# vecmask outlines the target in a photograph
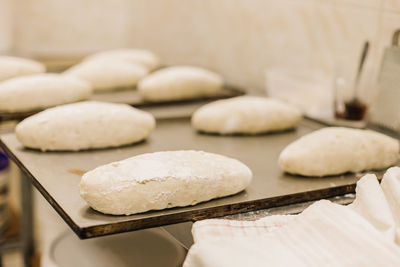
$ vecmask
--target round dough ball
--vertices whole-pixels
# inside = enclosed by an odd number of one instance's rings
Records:
[[[23,58],[7,56],[0,56],[0,82],[9,79],[20,76],[42,73],[46,72],[46,68],[43,64],[33,60]]]
[[[88,61],[85,61],[70,68],[63,73],[66,75],[80,78],[90,83],[95,91],[107,91],[135,86],[141,78],[148,74],[148,70],[141,65],[124,61],[122,60],[106,58]]]
[[[313,132],[300,138],[286,147],[281,153],[279,157],[279,164],[283,170],[289,173],[307,176],[322,176],[335,175],[350,172],[358,172],[366,170],[377,170],[389,167],[397,163],[399,156],[399,142],[395,139],[380,133],[369,130],[364,130],[341,127],[328,127]]]
[[[302,117],[300,111],[295,107],[275,99],[263,97],[251,96],[242,96],[223,100],[219,100],[205,105],[198,109],[192,116],[192,126],[197,130],[208,133],[231,134],[256,134],[274,131],[278,131],[296,127]]]
[[[92,93],[92,87],[87,83],[77,78],[64,76],[59,74],[38,74],[14,78],[0,83],[0,111],[7,112],[20,112],[38,110],[62,104],[70,103],[88,99]]]
[[[243,190],[251,183],[252,173],[248,167],[239,161],[225,156],[199,151],[188,151],[169,151],[144,154],[136,156],[120,161],[101,166],[84,174],[80,184],[80,195],[92,208],[103,213],[118,215],[123,214],[127,215],[152,210],[157,210],[180,206],[194,205],[200,202],[237,193]]]
[[[160,102],[192,99],[213,96],[219,92],[222,88],[223,80],[221,76],[208,70],[196,67],[188,66],[175,66],[158,70],[152,73],[141,80],[138,85],[138,91],[145,101],[154,102]]]
[[[160,61],[158,57],[153,53],[151,51],[139,49],[116,49],[114,50],[109,50],[96,53],[89,56],[84,59],[85,61],[88,60],[93,61],[91,60],[113,59],[124,60],[128,62],[133,63],[139,64],[145,67],[148,71],[152,71],[160,66]]]
[[[155,119],[151,114],[134,108],[125,104],[116,104],[102,102],[86,101],[57,107],[46,110],[27,118],[18,124],[16,128],[16,134],[18,139],[25,147],[44,150],[69,150],[74,151],[86,149],[114,147],[135,143],[147,138],[155,126]]]

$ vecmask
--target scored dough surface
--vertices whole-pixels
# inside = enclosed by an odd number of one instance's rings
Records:
[[[282,169],[289,173],[307,176],[323,176],[340,174],[348,172],[358,172],[366,170],[377,170],[389,167],[397,163],[399,158],[399,144],[398,140],[377,132],[370,130],[353,129],[342,127],[328,127],[316,131],[304,136],[287,146],[281,153],[279,157],[279,163]]]
[[[101,166],[83,175],[80,185],[80,193],[83,199],[94,209],[107,214],[130,214],[173,207],[192,205],[215,198],[237,193],[245,189],[252,180],[252,172],[248,167],[239,161],[225,156],[201,151],[185,150],[187,151],[167,151],[143,154],[120,161]]]

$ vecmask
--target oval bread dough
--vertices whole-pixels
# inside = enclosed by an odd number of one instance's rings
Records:
[[[223,80],[221,76],[208,70],[196,67],[186,66],[175,66],[162,69],[154,72],[142,79],[138,84],[138,91],[144,100],[152,102],[159,102],[190,99],[212,96],[219,92],[222,88]]]
[[[243,190],[250,184],[252,177],[252,172],[247,166],[237,160],[220,155],[201,151],[190,151],[169,151],[144,154],[136,156],[120,161],[101,166],[84,174],[80,184],[80,194],[92,208],[103,213],[116,215],[125,214],[125,215],[180,206],[194,205],[200,202],[237,193]]]
[[[43,151],[50,150],[70,150],[74,151],[86,149],[99,148],[115,147],[138,142],[146,138],[155,127],[155,120],[151,114],[134,108],[125,104],[116,104],[101,102],[87,101],[57,107],[46,110],[27,118],[18,124],[16,128],[16,134],[18,139],[25,147],[39,149]]]
[[[78,101],[88,99],[92,93],[92,89],[90,85],[84,81],[73,77],[68,77],[58,74],[51,74],[38,74],[14,78],[0,83],[0,111],[11,112],[17,112],[37,110],[54,106]]]
[[[23,58],[7,56],[0,56],[0,82],[9,79],[16,77],[28,75],[33,74],[43,73],[46,71],[46,67],[43,64],[33,60]]]
[[[85,61],[70,68],[63,73],[66,75],[80,78],[90,83],[95,91],[106,91],[136,86],[139,80],[145,76],[149,71],[141,65],[116,59],[105,58],[100,60],[101,59],[90,61]]]
[[[328,127],[316,131],[302,137],[285,148],[281,153],[279,159],[279,163],[282,169],[289,173],[307,176],[323,176],[340,174],[348,172],[358,172],[366,170],[374,170],[383,169],[393,165],[398,161],[399,153],[399,141],[383,134],[369,130],[352,129],[341,127]]]
[[[96,53],[89,56],[84,59],[85,61],[88,60],[92,61],[93,60],[111,59],[115,59],[124,60],[133,63],[139,64],[145,67],[148,71],[152,71],[160,66],[160,60],[155,54],[148,50],[136,49],[117,49],[113,50],[109,50]]]
[[[192,126],[197,130],[210,133],[229,134],[255,134],[283,130],[296,127],[302,117],[301,112],[295,107],[284,103],[278,100],[269,98],[252,96],[241,96],[229,99],[220,100],[204,105],[195,112],[192,117]]]

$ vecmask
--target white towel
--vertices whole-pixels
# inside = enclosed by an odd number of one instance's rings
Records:
[[[358,182],[356,192],[356,201],[350,206],[342,206],[323,199],[315,203],[298,215],[276,216],[269,216],[256,221],[237,221],[216,219],[199,221],[194,224],[192,231],[195,243],[190,249],[183,266],[188,267],[285,266],[400,266],[400,248],[393,242],[399,240],[400,204],[400,168],[395,167],[388,170],[384,177],[380,187],[375,175],[366,175]]]
[[[361,215],[367,220],[389,241],[394,242],[395,234],[395,225],[393,217],[388,203],[384,193],[382,189],[379,185],[377,178],[374,174],[367,174],[360,179],[357,183],[356,192],[356,198],[353,203],[348,206]]]
[[[390,209],[395,223],[395,241],[397,245],[400,245],[400,167],[392,167],[386,172],[383,178],[381,183],[381,187],[384,193]]]

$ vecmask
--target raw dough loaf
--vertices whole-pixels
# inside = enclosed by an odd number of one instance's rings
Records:
[[[92,208],[103,213],[118,215],[125,214],[125,215],[180,206],[194,205],[200,202],[237,193],[245,189],[252,180],[252,172],[248,167],[239,161],[225,156],[199,151],[169,151],[144,154],[136,156],[120,161],[101,166],[84,174],[80,184],[80,194]]]
[[[47,70],[44,65],[36,61],[23,58],[7,56],[0,56],[0,82],[11,78],[33,74],[43,73]]]
[[[27,118],[18,124],[16,128],[16,134],[18,139],[25,147],[39,149],[43,151],[50,150],[70,150],[75,151],[85,149],[115,147],[133,143],[143,140],[151,133],[155,126],[155,120],[151,114],[134,108],[125,104],[118,104],[90,101],[83,102],[65,105],[49,109]]]
[[[90,85],[84,81],[73,77],[68,77],[58,74],[36,74],[27,76],[14,78],[0,83],[0,111],[11,112],[17,112],[37,110],[63,104],[70,103],[86,99],[92,94],[92,89]]]
[[[121,60],[108,58],[86,61],[85,61],[74,66],[64,72],[65,75],[78,77],[88,82],[92,86],[95,91],[106,91],[136,86],[139,80],[147,74],[148,70],[141,65]]]
[[[241,96],[234,98],[212,102],[203,106],[194,113],[192,117],[192,124],[194,128],[203,132],[225,134],[255,134],[273,131],[283,130],[296,127],[302,116],[300,112],[297,108],[278,100],[269,98],[252,96]]]
[[[152,71],[160,66],[160,61],[158,57],[153,53],[151,51],[139,49],[116,49],[114,50],[108,50],[93,54],[85,58],[84,60],[90,60],[115,59],[124,60],[133,63],[139,64],[145,67],[148,71]]]
[[[279,159],[279,163],[282,169],[289,173],[307,176],[321,176],[334,175],[349,172],[358,172],[366,170],[376,170],[386,168],[393,165],[398,161],[399,151],[399,144],[397,140],[377,132],[369,130],[363,130],[340,127],[328,127],[316,131],[302,137],[285,148],[281,153]]]
[[[212,96],[222,89],[223,81],[221,76],[208,70],[196,67],[186,66],[178,66],[174,67],[170,67],[159,70],[149,75],[140,81],[138,85],[138,91],[145,101],[158,102],[180,100],[191,99],[203,97]]]

